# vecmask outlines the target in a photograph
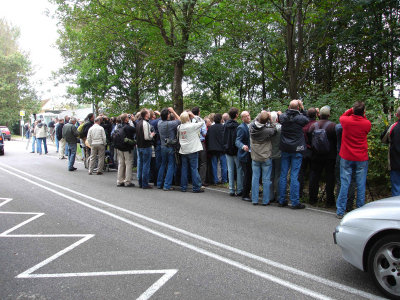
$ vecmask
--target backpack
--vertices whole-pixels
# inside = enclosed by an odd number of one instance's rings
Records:
[[[85,138],[82,136],[85,123],[86,122],[82,122],[77,129],[78,133],[80,138]]]
[[[122,151],[125,150],[126,150],[126,145],[124,141],[125,137],[126,139],[126,134],[123,126],[120,126],[115,129],[113,134],[112,137],[112,141],[114,145],[115,148]]]
[[[315,124],[315,128],[313,132],[312,133],[312,139],[311,146],[314,153],[321,154],[326,154],[330,152],[330,143],[327,136],[326,129],[329,125],[331,122],[327,121],[322,128],[319,128],[319,123],[317,122],[313,123]]]

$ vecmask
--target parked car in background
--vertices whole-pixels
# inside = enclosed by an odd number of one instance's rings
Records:
[[[9,142],[11,139],[11,133],[7,126],[0,126],[0,129],[4,136],[4,138],[8,140]]]
[[[359,269],[369,273],[373,281],[384,294],[392,299],[400,299],[400,196],[398,196],[372,202],[345,215],[340,224],[336,229],[334,233],[334,242],[340,246],[342,250],[342,254],[344,259]]]
[[[0,133],[0,155],[4,155],[4,137],[2,133]]]

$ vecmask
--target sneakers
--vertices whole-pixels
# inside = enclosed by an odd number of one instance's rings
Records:
[[[129,183],[124,185],[126,187],[135,187],[135,184],[133,183]],[[118,186],[118,185],[117,184],[117,186]]]
[[[202,189],[196,190],[191,191],[194,193],[203,193],[204,191],[204,189],[200,188]]]
[[[294,209],[304,209],[305,207],[305,205],[300,203],[294,206],[292,204],[291,208]]]
[[[284,203],[280,203],[279,202],[278,207],[284,207],[288,206],[288,203],[286,202],[282,202]]]
[[[249,202],[252,200],[248,197],[242,197],[242,200],[245,201]]]
[[[171,187],[167,189],[165,188],[162,190],[166,191],[172,191],[176,189],[173,187]]]
[[[73,167],[67,170],[72,171],[74,171],[78,169],[74,167]]]
[[[343,217],[343,215],[337,214],[336,215],[337,220],[338,219],[342,219]]]

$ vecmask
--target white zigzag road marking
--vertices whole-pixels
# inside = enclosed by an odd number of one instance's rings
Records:
[[[13,238],[52,238],[56,237],[63,238],[80,238],[79,240],[48,258],[16,276],[16,278],[56,278],[79,277],[107,276],[130,275],[165,274],[136,299],[140,300],[145,300],[150,298],[158,290],[171,278],[179,271],[175,269],[155,270],[136,270],[116,271],[94,272],[64,273],[42,274],[32,274],[37,270],[48,264],[87,241],[95,236],[94,234],[40,234],[36,235],[30,234],[9,234],[17,229],[31,222],[44,215],[44,213],[28,212],[20,212],[0,211],[0,214],[17,215],[32,215],[32,217],[5,231],[0,234],[0,238],[12,237]],[[0,208],[14,199],[9,198],[0,198],[0,201],[3,200],[0,204]]]

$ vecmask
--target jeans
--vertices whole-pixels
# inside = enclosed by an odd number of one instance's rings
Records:
[[[41,147],[42,141],[44,146],[44,151],[46,155],[48,153],[47,149],[46,138],[38,138],[36,139],[37,147],[37,152],[40,154],[42,154],[42,145]]]
[[[197,191],[200,190],[202,184],[201,181],[200,176],[198,172],[198,152],[197,152],[189,154],[185,154],[181,156],[182,161],[181,178],[181,188],[182,192],[187,190],[188,180],[188,164],[191,172],[193,191]]]
[[[358,208],[364,205],[365,199],[365,195],[366,181],[368,169],[368,161],[349,161],[342,158],[340,162],[340,172],[341,186],[336,205],[337,205],[337,215],[344,215],[346,208],[348,191],[351,181],[352,173],[355,172],[357,191],[356,206]]]
[[[76,155],[77,148],[77,144],[76,143],[74,144],[68,144],[68,167],[70,171],[74,166],[75,159]]]
[[[352,210],[353,210],[355,195],[356,184],[355,181],[355,175],[353,172],[350,185],[348,189],[347,202],[347,207],[346,211],[348,212]],[[341,157],[337,154],[335,167],[336,187],[336,194],[339,195],[341,186],[340,175],[340,165]]]
[[[157,183],[157,187],[167,189],[171,188],[175,170],[175,152],[174,148],[165,146],[161,146],[161,165],[158,172]],[[164,175],[166,169],[166,175],[164,180]],[[164,182],[164,187],[163,185],[163,180]]]
[[[152,156],[152,149],[153,148],[150,147],[146,148],[138,148],[138,157],[140,161],[140,163],[138,167],[138,176],[139,186],[141,187],[145,187],[149,186],[149,182],[150,164]]]
[[[59,141],[57,137],[55,135],[55,142],[56,148],[58,150],[56,150],[58,154],[59,150]]]
[[[35,143],[37,143],[36,137],[33,135],[32,136],[32,152],[35,152]]]
[[[400,171],[398,170],[391,170],[390,174],[391,180],[391,188],[392,196],[399,196],[400,194]]]
[[[271,159],[267,159],[266,161],[262,162],[256,161],[252,161],[252,203],[258,203],[259,199],[259,186],[260,176],[262,176],[263,191],[263,195],[262,204],[268,204],[270,199],[270,195],[271,177],[272,164]]]
[[[212,167],[213,181],[214,185],[219,183],[218,172],[218,158],[220,162],[221,172],[221,182],[225,184],[228,180],[227,179],[227,167],[226,158],[224,154],[222,153],[214,153],[212,156],[211,161]]]
[[[228,171],[229,187],[230,193],[235,193],[235,169],[237,174],[236,193],[238,194],[242,193],[243,187],[243,178],[242,169],[239,163],[237,155],[234,156],[225,154],[227,155],[226,156]]]
[[[293,153],[281,152],[281,172],[279,185],[279,192],[280,194],[279,203],[282,204],[286,202],[286,193],[287,177],[290,167],[290,198],[292,206],[296,206],[300,203],[299,194],[299,184],[298,177],[302,162],[302,154],[297,152]]]
[[[272,165],[271,178],[270,197],[270,201],[274,200],[277,201],[279,200],[279,185],[281,170],[281,159],[280,157],[278,158],[272,158]]]

